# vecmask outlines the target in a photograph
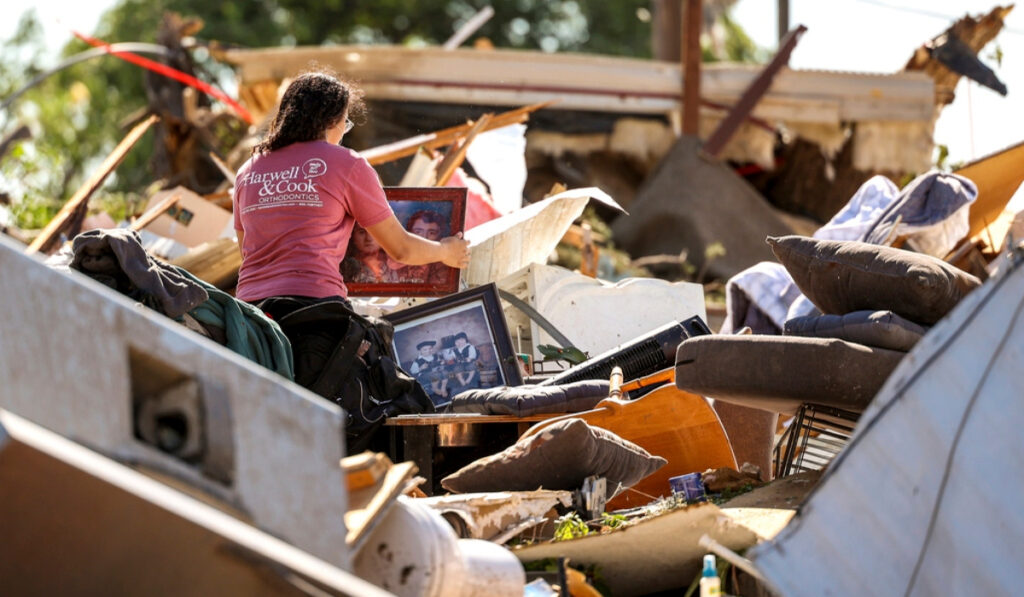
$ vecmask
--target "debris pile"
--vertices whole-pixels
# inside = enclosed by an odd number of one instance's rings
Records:
[[[1006,496],[1024,478],[966,464],[1012,453],[1019,410],[1021,248],[1016,243],[1024,227],[1024,143],[951,172],[927,171],[934,119],[961,75],[1006,94],[976,54],[1000,29],[1009,7],[964,19],[917,50],[903,72],[892,75],[808,72],[783,69],[804,28],[795,28],[763,70],[729,65],[699,71],[699,101],[684,105],[677,91],[687,64],[506,52],[363,46],[229,51],[249,125],[176,81],[152,75],[149,111],[43,230],[0,236],[0,516],[10,520],[15,540],[0,548],[0,575],[27,592],[83,586],[80,572],[66,570],[34,581],[23,570],[44,570],[28,523],[41,518],[12,485],[37,494],[86,491],[159,521],[181,537],[165,593],[268,577],[269,591],[376,595],[638,595],[694,589],[712,551],[730,593],[865,593],[880,585],[930,593],[988,573],[975,557],[968,576],[942,565],[971,553],[1002,557],[994,545],[1024,543],[1009,497],[991,503],[1009,530],[987,518],[962,543],[948,538],[961,529],[977,478],[1006,480]],[[464,233],[471,251],[466,269],[395,268],[382,276],[353,243],[340,267],[351,283],[349,301],[294,304],[294,296],[262,301],[258,307],[233,297],[241,257],[231,216],[233,177],[276,104],[281,85],[313,57],[362,82],[377,121],[352,136],[383,177],[393,211],[410,230],[426,204],[443,236]],[[155,126],[160,181],[136,218],[88,229],[89,201],[137,141]],[[77,524],[68,543],[82,563],[139,551],[138,529]],[[163,23],[169,65],[184,72],[193,68],[180,41],[201,25],[172,16]],[[195,544],[237,549],[231,565],[185,557]],[[89,560],[82,539],[95,533],[126,536]],[[1009,593],[1022,580],[1012,565],[992,578],[991,588]],[[878,546],[883,531],[903,525],[913,543]],[[456,125],[425,132],[410,125],[426,113]],[[723,288],[725,309],[709,308],[704,281]],[[570,270],[550,258],[570,244],[580,266]],[[123,520],[77,501],[75,507],[119,527]],[[858,488],[875,478],[889,511]],[[192,567],[203,566],[202,583],[181,586]],[[216,131],[245,131],[219,149]],[[594,87],[617,72],[623,89]],[[54,471],[49,485],[26,462]],[[640,265],[664,277],[633,277]]]

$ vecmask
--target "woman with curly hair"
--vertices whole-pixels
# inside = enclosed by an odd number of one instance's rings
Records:
[[[311,72],[300,75],[287,87],[265,139],[255,147],[249,160],[238,170],[234,192],[234,223],[243,259],[236,291],[237,298],[254,303],[269,297],[288,296],[316,299],[348,295],[339,266],[344,256],[355,223],[363,227],[393,260],[412,266],[440,262],[459,269],[468,265],[468,243],[459,235],[432,241],[406,231],[390,209],[378,176],[366,160],[352,150],[338,145],[353,124],[348,116],[363,109],[359,90],[326,72]]]

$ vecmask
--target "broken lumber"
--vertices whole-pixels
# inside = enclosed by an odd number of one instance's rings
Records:
[[[341,466],[346,476],[347,489],[350,493],[376,484],[393,464],[384,453],[366,451],[359,454],[346,457],[341,459]]]
[[[465,159],[469,146],[478,134],[483,131],[494,116],[490,112],[479,118],[465,135],[455,142],[436,168],[437,173],[435,186],[445,186],[455,171]]]
[[[473,127],[474,123],[468,123],[426,134],[412,137],[392,143],[365,150],[359,153],[373,165],[377,165],[393,161],[414,154],[421,146],[430,149],[451,145],[460,137],[465,136],[469,130]],[[495,115],[481,132],[521,123],[528,119],[528,114],[553,104],[557,100],[552,100],[518,108],[510,111]]]
[[[213,241],[197,246],[181,256],[171,261],[172,264],[183,268],[202,280],[222,290],[226,290],[235,285],[242,259],[237,242],[231,238],[220,238]]]
[[[180,198],[179,194],[173,194],[163,200],[155,206],[144,213],[131,224],[130,228],[137,231],[144,228],[160,215],[169,210],[172,206],[176,205]]]
[[[47,225],[39,235],[29,246],[26,250],[27,255],[40,251],[47,252],[52,249],[64,228],[73,218],[79,209],[85,206],[93,193],[99,188],[109,175],[121,162],[133,146],[152,125],[159,120],[159,116],[153,115],[134,127],[79,190],[64,205],[58,213]]]
[[[956,37],[976,54],[998,35],[1005,25],[1004,21],[1015,5],[996,6],[987,14],[978,18],[971,17],[969,14],[960,19],[934,39],[918,47],[905,66],[903,71],[922,71],[934,79],[934,104],[939,107],[952,103],[955,97],[955,89],[962,75],[949,69],[933,56],[931,48],[935,41],[949,35]]]
[[[732,107],[725,118],[719,125],[705,143],[703,149],[706,154],[715,157],[719,155],[738,128],[751,114],[754,108],[760,100],[767,92],[782,67],[786,65],[799,39],[807,29],[804,25],[800,25],[789,33],[781,43],[779,51],[744,91],[737,103]]]

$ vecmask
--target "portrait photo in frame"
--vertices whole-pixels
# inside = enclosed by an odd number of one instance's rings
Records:
[[[393,348],[401,366],[419,381],[437,407],[446,404],[458,393],[471,389],[522,385],[522,380],[498,294],[497,286],[491,283],[386,315],[386,319],[394,325]]]
[[[343,261],[340,267],[349,296],[410,296],[429,297],[449,295],[458,291],[460,271],[441,263],[413,266],[405,265],[392,260],[365,230],[356,223]],[[408,231],[431,240],[437,240],[464,231],[467,191],[465,187],[385,187],[385,194],[399,222]]]

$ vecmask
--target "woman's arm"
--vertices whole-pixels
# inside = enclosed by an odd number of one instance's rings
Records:
[[[464,240],[460,233],[456,236],[445,238],[435,242],[410,233],[403,228],[395,216],[391,215],[388,219],[366,228],[371,235],[384,249],[389,256],[395,260],[408,265],[423,265],[436,262],[441,262],[451,267],[462,268],[468,266],[469,256],[468,241]]]

